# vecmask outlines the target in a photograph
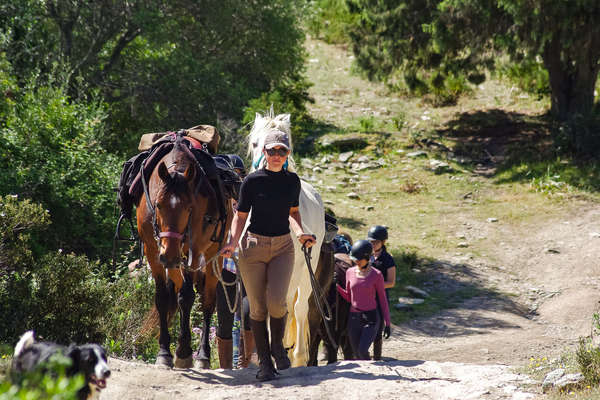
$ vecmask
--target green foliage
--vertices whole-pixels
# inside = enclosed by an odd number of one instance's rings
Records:
[[[547,71],[551,90],[551,112],[558,120],[568,120],[575,114],[588,115],[593,111],[593,91],[600,69],[600,45],[600,33],[597,22],[600,17],[600,8],[595,0],[584,0],[576,2],[501,0],[483,2],[476,0],[404,0],[393,2],[384,2],[368,0],[348,0],[350,12],[359,16],[349,31],[357,63],[371,79],[378,79],[395,85],[403,75],[410,90],[442,89],[449,80],[458,78],[479,85],[485,78],[485,71],[493,69],[498,56],[505,54],[522,64],[511,74],[517,74],[521,67],[532,71],[523,84],[542,91],[545,84],[541,67],[522,60],[534,60],[539,55]],[[450,83],[449,94],[460,92],[463,82]]]
[[[107,312],[103,331],[107,339],[105,345],[109,352],[121,357],[138,358],[148,361],[153,361],[158,351],[158,342],[153,334],[143,334],[141,330],[147,314],[154,303],[154,284],[147,268],[143,268],[134,276],[126,275],[122,276],[108,286],[111,305]]]
[[[309,33],[313,36],[321,39],[329,43],[344,43],[348,41],[347,29],[358,16],[350,13],[345,0],[311,0],[307,2],[304,22]]]
[[[300,79],[303,66],[302,32],[298,25],[300,12],[299,1],[261,0],[250,2],[243,0],[211,0],[202,2],[179,0],[169,2],[138,0],[123,2],[91,2],[80,0],[57,0],[50,2],[19,0],[15,6],[3,6],[0,21],[0,51],[5,50],[10,61],[14,63],[19,82],[27,81],[32,74],[40,75],[41,82],[56,80],[66,88],[66,93],[73,99],[86,100],[94,97],[97,92],[109,103],[108,123],[111,128],[96,138],[104,148],[123,155],[130,154],[136,146],[140,133],[186,128],[201,123],[220,124],[225,118],[240,121],[242,108],[251,100],[276,89],[283,81]],[[24,60],[36,60],[30,65]]]
[[[255,118],[256,113],[265,114],[272,106],[275,114],[286,113],[291,113],[291,118],[292,136],[295,152],[302,152],[307,150],[308,143],[305,143],[308,133],[315,122],[310,116],[306,107],[306,102],[314,102],[307,92],[311,85],[299,76],[297,79],[286,81],[271,92],[262,94],[260,97],[250,100],[248,106],[244,108],[244,116],[242,122],[248,129],[251,125]]]
[[[550,94],[550,88],[548,72],[544,67],[542,63],[531,59],[525,59],[520,62],[507,63],[499,67],[499,73],[505,76],[518,87],[522,90],[539,96],[545,96]]]
[[[1,258],[2,266],[0,273],[0,314],[4,316],[0,321],[0,337],[14,342],[25,330],[34,329],[37,334],[47,339],[65,343],[73,341],[78,343],[103,340],[103,326],[101,322],[109,305],[106,279],[100,274],[101,268],[97,262],[89,262],[86,257],[56,252],[41,254],[32,251],[32,234],[47,227],[47,214],[39,205],[33,204],[28,200],[20,200],[12,196],[0,197],[0,244],[2,248],[2,257],[16,255],[12,258]]]
[[[588,339],[580,338],[578,346],[576,350],[576,360],[580,370],[583,375],[587,384],[592,385],[598,385],[600,382],[600,348],[594,345],[591,340]],[[593,317],[593,330],[597,335],[600,331],[600,316],[596,313]]]
[[[42,400],[78,400],[77,392],[85,383],[83,375],[79,374],[72,377],[67,377],[65,371],[71,364],[71,359],[58,354],[51,357],[48,363],[42,365],[36,370],[26,373],[21,376],[14,376],[12,381],[6,380],[0,384],[0,400],[27,400],[31,399]]]
[[[44,86],[33,80],[25,89],[16,88],[9,64],[0,61],[0,92],[10,92],[11,96],[0,97],[0,137],[0,195],[16,194],[39,203],[50,212],[52,224],[42,239],[49,249],[61,247],[67,251],[85,252],[93,257],[108,253],[113,227],[114,194],[111,189],[116,183],[121,163],[99,146],[98,138],[103,136],[105,128],[103,121],[106,115],[101,102],[80,103],[70,102],[64,88]]]
[[[49,224],[49,214],[38,204],[34,204],[29,199],[20,200],[17,195],[8,195],[4,196],[0,196],[0,276],[16,271],[22,270],[28,265],[33,264],[34,256],[32,250],[34,244],[31,238],[32,233],[43,230]]]

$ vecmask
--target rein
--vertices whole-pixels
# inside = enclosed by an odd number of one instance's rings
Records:
[[[324,295],[316,280],[314,273],[312,269],[311,260],[311,254],[310,249],[306,247],[306,243],[302,245],[302,250],[304,254],[306,262],[309,272],[310,280],[313,291],[313,295],[319,311],[321,316],[324,321],[325,328],[330,342],[337,351],[338,345],[334,338],[329,326],[328,322],[330,322],[332,318],[332,312],[328,302],[324,300],[325,307],[327,310],[327,317],[325,314],[323,304]]]

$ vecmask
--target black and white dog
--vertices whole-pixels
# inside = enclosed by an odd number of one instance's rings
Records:
[[[79,373],[83,374],[86,384],[78,391],[78,399],[83,400],[98,399],[101,390],[106,387],[106,379],[111,375],[107,363],[106,351],[98,344],[71,345],[67,347],[48,342],[35,342],[33,330],[23,334],[16,346],[11,368],[13,373],[17,374],[32,371],[38,368],[43,368],[43,364],[48,362],[53,355],[59,353],[72,360],[71,366],[67,371],[67,376],[73,376]]]

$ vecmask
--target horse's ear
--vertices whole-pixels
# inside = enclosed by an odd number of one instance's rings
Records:
[[[159,165],[158,172],[159,176],[165,183],[169,182],[169,181],[171,178],[169,174],[168,170],[164,162],[161,162]]]
[[[188,182],[193,182],[196,174],[196,170],[193,165],[189,164],[184,173],[184,176]]]

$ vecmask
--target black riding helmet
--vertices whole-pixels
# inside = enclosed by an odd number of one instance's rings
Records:
[[[242,159],[239,155],[235,154],[228,154],[227,157],[229,158],[230,162],[234,168],[239,169],[243,171],[245,171],[245,167],[244,163]]]
[[[367,239],[372,240],[378,240],[383,241],[388,239],[388,232],[386,226],[377,225],[370,228],[367,235]]]
[[[354,243],[351,249],[350,253],[350,257],[356,261],[363,259],[369,260],[371,256],[373,251],[373,247],[369,241],[365,240],[359,240]]]

